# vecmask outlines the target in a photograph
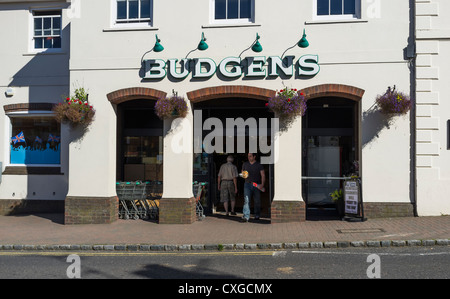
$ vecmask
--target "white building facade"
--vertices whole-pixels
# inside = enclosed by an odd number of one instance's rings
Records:
[[[201,180],[207,187],[201,201],[207,213],[220,213],[222,208],[218,200],[217,173],[227,154],[232,154],[240,172],[248,150],[257,152],[259,161],[274,156],[274,160],[264,164],[266,192],[261,194],[261,212],[273,222],[303,221],[318,211],[333,211],[330,192],[343,187],[341,178],[356,173],[361,177],[361,196],[366,217],[383,217],[449,214],[450,204],[443,196],[446,190],[449,138],[445,99],[446,59],[449,24],[445,17],[446,1],[325,0],[292,1],[244,0],[201,0],[195,1],[122,0],[22,1],[0,0],[0,34],[5,42],[0,49],[0,98],[3,108],[0,112],[0,141],[2,169],[0,188],[0,210],[5,214],[32,211],[64,211],[66,224],[89,223],[110,223],[118,218],[117,182],[144,180],[162,185],[159,213],[159,223],[191,223],[196,220],[192,183]],[[95,110],[95,119],[86,131],[55,122],[52,108],[81,87],[87,90],[89,103]],[[279,91],[288,88],[296,89],[308,98],[306,113],[278,131],[271,121],[277,117],[264,104]],[[387,118],[377,108],[374,99],[394,87],[417,101],[408,114]],[[189,108],[185,118],[171,117],[161,120],[154,113],[156,100],[173,95],[183,97]],[[266,135],[273,145],[267,151],[260,138],[255,149],[251,148],[253,119],[262,129],[267,122],[272,130],[258,131],[258,136]],[[237,212],[242,209],[243,180],[239,178],[239,192],[236,200]],[[251,126],[234,129],[235,122],[227,125],[226,121],[241,119]],[[230,138],[213,138],[217,132],[231,128]],[[305,33],[309,46],[296,46]],[[243,140],[246,146],[241,150],[236,144]],[[214,151],[207,151],[207,144],[216,146]],[[250,49],[257,40],[261,47]],[[233,140],[235,146],[226,147]]]
[[[450,162],[450,138],[449,105],[445,96],[449,90],[448,82],[450,75],[447,65],[450,52],[450,2],[439,0],[434,1],[416,1],[416,71],[415,75],[416,81],[416,111],[416,126],[417,142],[416,146],[417,176],[417,204],[419,215],[435,215],[448,214],[450,203],[445,196],[449,190],[450,173],[447,166]]]

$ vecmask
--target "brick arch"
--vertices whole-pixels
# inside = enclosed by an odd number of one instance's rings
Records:
[[[187,93],[187,97],[192,103],[196,103],[213,99],[231,97],[249,98],[254,99],[266,101],[275,95],[276,91],[274,90],[248,86],[234,85],[229,86],[218,86],[205,88],[192,91]]]
[[[54,105],[57,105],[54,103],[20,103],[16,104],[11,104],[5,105],[3,106],[6,113],[14,112],[18,112],[39,111],[51,111]]]
[[[145,99],[156,100],[164,97],[168,94],[162,91],[150,88],[138,87],[134,87],[132,88],[128,88],[122,89],[112,92],[107,95],[108,100],[113,104],[119,104],[128,101],[136,99]]]
[[[323,85],[318,85],[306,88],[301,90],[305,95],[308,99],[312,99],[322,97],[340,97],[350,99],[354,101],[360,101],[362,98],[365,92],[364,90],[356,87],[346,85],[338,84],[321,84]]]

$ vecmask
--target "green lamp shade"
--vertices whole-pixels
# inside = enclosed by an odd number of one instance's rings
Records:
[[[197,48],[197,49],[202,51],[208,49],[208,44],[204,41],[206,41],[206,37],[205,39],[203,32],[202,34],[202,38]]]
[[[160,44],[160,40],[158,38],[156,34],[156,41],[154,46],[153,49],[154,52],[160,52],[164,50],[164,47]]]
[[[305,32],[304,30],[303,35],[299,42],[298,41],[298,46],[302,48],[307,48],[309,46],[309,42],[307,41]]]
[[[253,51],[258,53],[262,51],[263,49],[260,43],[259,42],[258,40],[252,47],[252,49]]]
[[[208,49],[208,47],[207,43],[203,40],[201,40],[198,46],[198,50],[202,50],[201,51]]]
[[[153,47],[154,52],[160,52],[164,50],[164,47],[158,42],[156,42],[154,48]]]
[[[253,51],[258,53],[262,51],[263,49],[260,43],[259,42],[260,37],[258,33],[256,35],[256,40],[252,47],[252,49]]]

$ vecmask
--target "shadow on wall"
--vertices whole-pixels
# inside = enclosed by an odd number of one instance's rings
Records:
[[[395,122],[395,118],[393,116],[384,114],[380,112],[380,111],[374,103],[367,111],[363,112],[362,123],[362,148],[364,148],[378,138],[381,131],[385,129],[389,129],[393,124]]]
[[[60,52],[54,52],[47,50],[39,53],[33,54],[32,59],[27,62],[17,73],[13,75],[12,80],[9,85],[12,87],[29,87],[28,98],[28,103],[49,102],[54,103],[61,102],[64,96],[69,95],[70,79],[69,63],[70,57],[70,24],[62,29],[62,47]],[[49,90],[50,87],[53,91]]]
[[[61,125],[60,164],[42,165],[37,166],[32,164],[23,166],[12,165],[13,171],[6,174],[12,177],[26,176],[26,187],[21,183],[14,187],[9,195],[12,199],[3,201],[4,211],[8,211],[10,215],[21,214],[52,213],[64,213],[64,200],[67,194],[68,163],[69,157],[68,148],[70,143],[80,138],[79,134],[66,131],[64,126]],[[7,102],[2,105],[15,104],[22,104],[57,103],[62,102],[64,97],[69,95],[70,81],[69,61],[70,57],[70,24],[63,28],[61,33],[62,41],[61,51],[56,52],[47,50],[40,53],[22,55],[18,62],[28,58],[26,63],[14,74],[8,86],[28,90],[28,96],[17,96],[7,97]],[[39,110],[40,105],[28,105],[24,113],[34,110]],[[15,199],[22,189],[26,193],[19,199]],[[41,186],[44,180],[47,186]]]

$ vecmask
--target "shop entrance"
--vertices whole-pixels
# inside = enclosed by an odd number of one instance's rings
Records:
[[[302,189],[303,197],[307,205],[307,218],[317,216],[322,217],[326,216],[333,217],[337,216],[336,206],[330,195],[334,190],[342,189],[342,177],[351,175],[357,171],[356,166],[359,159],[358,130],[358,107],[357,102],[345,98],[326,97],[308,100],[308,109],[302,120]]]
[[[117,172],[116,177],[117,181],[148,181],[162,186],[163,176],[163,121],[158,118],[154,112],[154,100],[137,99],[119,104],[117,108]]]
[[[221,153],[217,152],[208,153],[203,150],[202,153],[194,153],[194,171],[193,175],[194,181],[200,182],[204,182],[206,187],[202,201],[206,213],[219,215],[224,214],[224,208],[222,203],[220,203],[220,194],[217,183],[220,166],[225,163],[228,155],[232,155],[234,159],[233,164],[237,166],[238,172],[241,172],[243,163],[248,161],[247,157],[250,142],[258,139],[258,136],[252,136],[248,127],[242,128],[233,127],[234,135],[233,137],[234,151],[226,153],[226,144],[231,139],[223,137],[224,152]],[[256,120],[258,124],[260,119],[267,119],[267,145],[270,145],[271,119],[275,116],[266,109],[264,101],[259,100],[236,98],[225,98],[196,103],[193,110],[201,110],[203,122],[209,118],[217,118],[223,124],[224,136],[226,136],[227,123],[227,119],[233,119],[241,118],[245,120],[252,118]],[[266,177],[265,192],[261,193],[261,217],[266,218],[270,217],[270,207],[273,196],[273,183],[274,179],[273,164],[263,164]],[[236,196],[236,203],[235,210],[238,214],[242,214],[243,202],[244,179],[239,177],[237,180],[238,186],[238,193]],[[261,157],[271,155],[261,151],[258,143],[256,154],[257,154],[257,161],[261,162]],[[212,131],[210,130],[202,130],[202,141]],[[237,146],[245,140],[245,146],[243,151]],[[251,203],[251,213],[253,213],[253,203]]]

